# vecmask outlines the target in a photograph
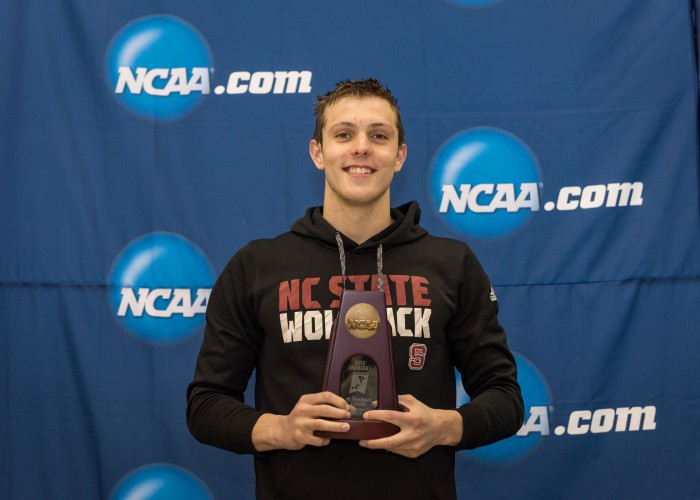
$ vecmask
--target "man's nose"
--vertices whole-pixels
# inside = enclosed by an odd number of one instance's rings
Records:
[[[364,134],[360,134],[355,135],[355,140],[353,144],[353,155],[365,155],[369,154],[371,150],[369,138]]]

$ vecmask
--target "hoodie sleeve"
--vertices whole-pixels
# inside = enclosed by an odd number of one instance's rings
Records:
[[[250,270],[244,265],[245,248],[234,256],[222,273],[213,288],[207,305],[206,322],[203,342],[196,363],[194,378],[187,391],[187,422],[190,432],[200,442],[238,453],[255,453],[251,438],[252,429],[262,413],[244,403],[244,392],[257,361],[261,329],[254,318],[251,294],[251,281]]]
[[[524,410],[520,389],[517,379],[517,370],[514,358],[507,345],[505,332],[497,320],[498,305],[489,280],[473,253],[468,248],[462,273],[463,279],[458,294],[459,305],[455,316],[451,322],[449,332],[455,365],[459,369],[465,390],[470,397],[470,401],[457,409],[463,417],[463,437],[457,449],[471,449],[489,444],[512,435],[522,426]]]

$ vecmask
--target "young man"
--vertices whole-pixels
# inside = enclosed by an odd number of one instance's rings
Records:
[[[377,80],[342,81],[316,102],[316,128],[309,147],[311,159],[326,177],[323,207],[312,208],[284,234],[273,239],[253,241],[235,255],[218,279],[209,299],[205,335],[188,395],[187,417],[190,430],[199,441],[231,451],[255,454],[256,491],[259,498],[455,498],[454,455],[457,450],[479,447],[514,434],[522,423],[523,405],[516,377],[516,367],[497,317],[498,307],[488,279],[466,243],[431,236],[418,224],[420,211],[415,201],[392,210],[389,203],[392,177],[402,169],[408,152],[396,99]],[[321,390],[332,318],[336,315],[343,288],[362,290],[377,289],[378,260],[382,260],[389,320],[395,328],[392,343],[400,411],[380,409],[367,411],[363,418],[387,421],[401,428],[396,435],[367,441],[331,440],[315,436],[314,431],[347,432],[347,424],[334,420],[349,418],[351,408],[342,397]],[[456,409],[455,366],[472,401]],[[254,368],[256,372],[255,409],[243,403],[243,394]],[[341,272],[340,254],[348,271]]]

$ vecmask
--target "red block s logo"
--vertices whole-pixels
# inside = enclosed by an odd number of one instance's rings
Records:
[[[413,343],[409,349],[409,361],[408,365],[411,370],[421,370],[425,364],[425,360],[427,353],[427,345],[420,343]]]

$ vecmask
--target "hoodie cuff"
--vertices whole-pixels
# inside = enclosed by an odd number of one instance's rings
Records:
[[[462,415],[463,425],[462,439],[456,448],[460,449],[473,449],[479,446],[483,443],[488,432],[488,421],[480,408],[473,404],[469,403],[456,410]]]
[[[258,454],[252,442],[252,430],[258,420],[263,413],[251,408],[247,411],[239,413],[233,418],[229,420],[226,430],[226,437],[231,450],[241,454]]]

